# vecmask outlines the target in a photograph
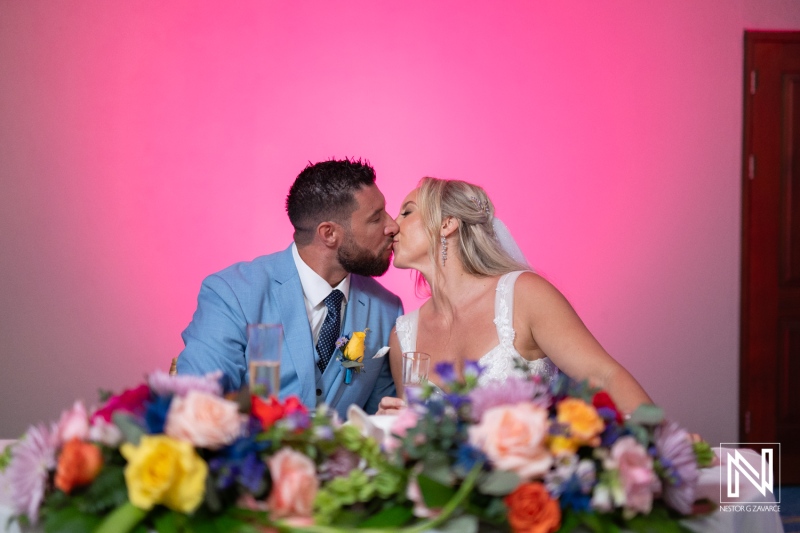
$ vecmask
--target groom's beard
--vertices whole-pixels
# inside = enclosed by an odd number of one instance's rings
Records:
[[[386,246],[377,255],[366,249],[358,245],[349,234],[337,251],[337,259],[341,265],[347,272],[363,276],[375,277],[383,275],[388,269],[391,261],[392,254],[385,251],[391,241],[387,241]]]

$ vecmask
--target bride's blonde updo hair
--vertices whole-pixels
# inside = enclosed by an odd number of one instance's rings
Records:
[[[429,177],[423,177],[420,183],[416,202],[430,243],[430,256],[438,270],[441,265],[441,248],[440,239],[442,223],[450,216],[459,221],[457,239],[448,238],[447,256],[449,261],[456,252],[467,273],[480,277],[500,275],[510,272],[530,269],[527,265],[520,264],[505,252],[495,236],[493,227],[494,207],[483,188],[460,180],[446,180]]]

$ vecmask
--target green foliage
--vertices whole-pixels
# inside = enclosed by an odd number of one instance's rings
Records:
[[[699,466],[702,468],[710,467],[712,464],[715,457],[715,454],[708,443],[704,441],[701,441],[693,443],[693,450]]]
[[[11,456],[12,452],[13,444],[5,447],[2,453],[0,453],[0,473],[4,472],[11,460]]]

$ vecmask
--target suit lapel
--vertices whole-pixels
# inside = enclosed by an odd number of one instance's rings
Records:
[[[351,334],[355,331],[364,331],[368,324],[370,300],[361,290],[358,277],[352,275],[349,297],[342,330],[344,334]],[[344,384],[343,368],[341,364],[332,360],[324,375],[326,385],[329,390],[327,401],[331,407],[336,408],[344,394],[349,392],[348,397],[348,403],[353,401],[354,387],[358,387],[358,379],[356,378],[351,385]]]
[[[301,389],[301,399],[305,405],[314,405],[316,401],[315,384],[316,379],[315,375],[314,348],[312,342],[311,330],[305,308],[302,287],[294,262],[290,248],[284,252],[280,266],[276,269],[274,295],[278,305],[284,331],[286,355],[291,358],[297,374]]]

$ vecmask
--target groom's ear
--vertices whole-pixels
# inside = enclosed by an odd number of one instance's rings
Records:
[[[326,221],[319,224],[316,229],[317,238],[319,238],[327,247],[336,248],[341,241],[343,233],[343,228],[334,222],[330,221]]]

